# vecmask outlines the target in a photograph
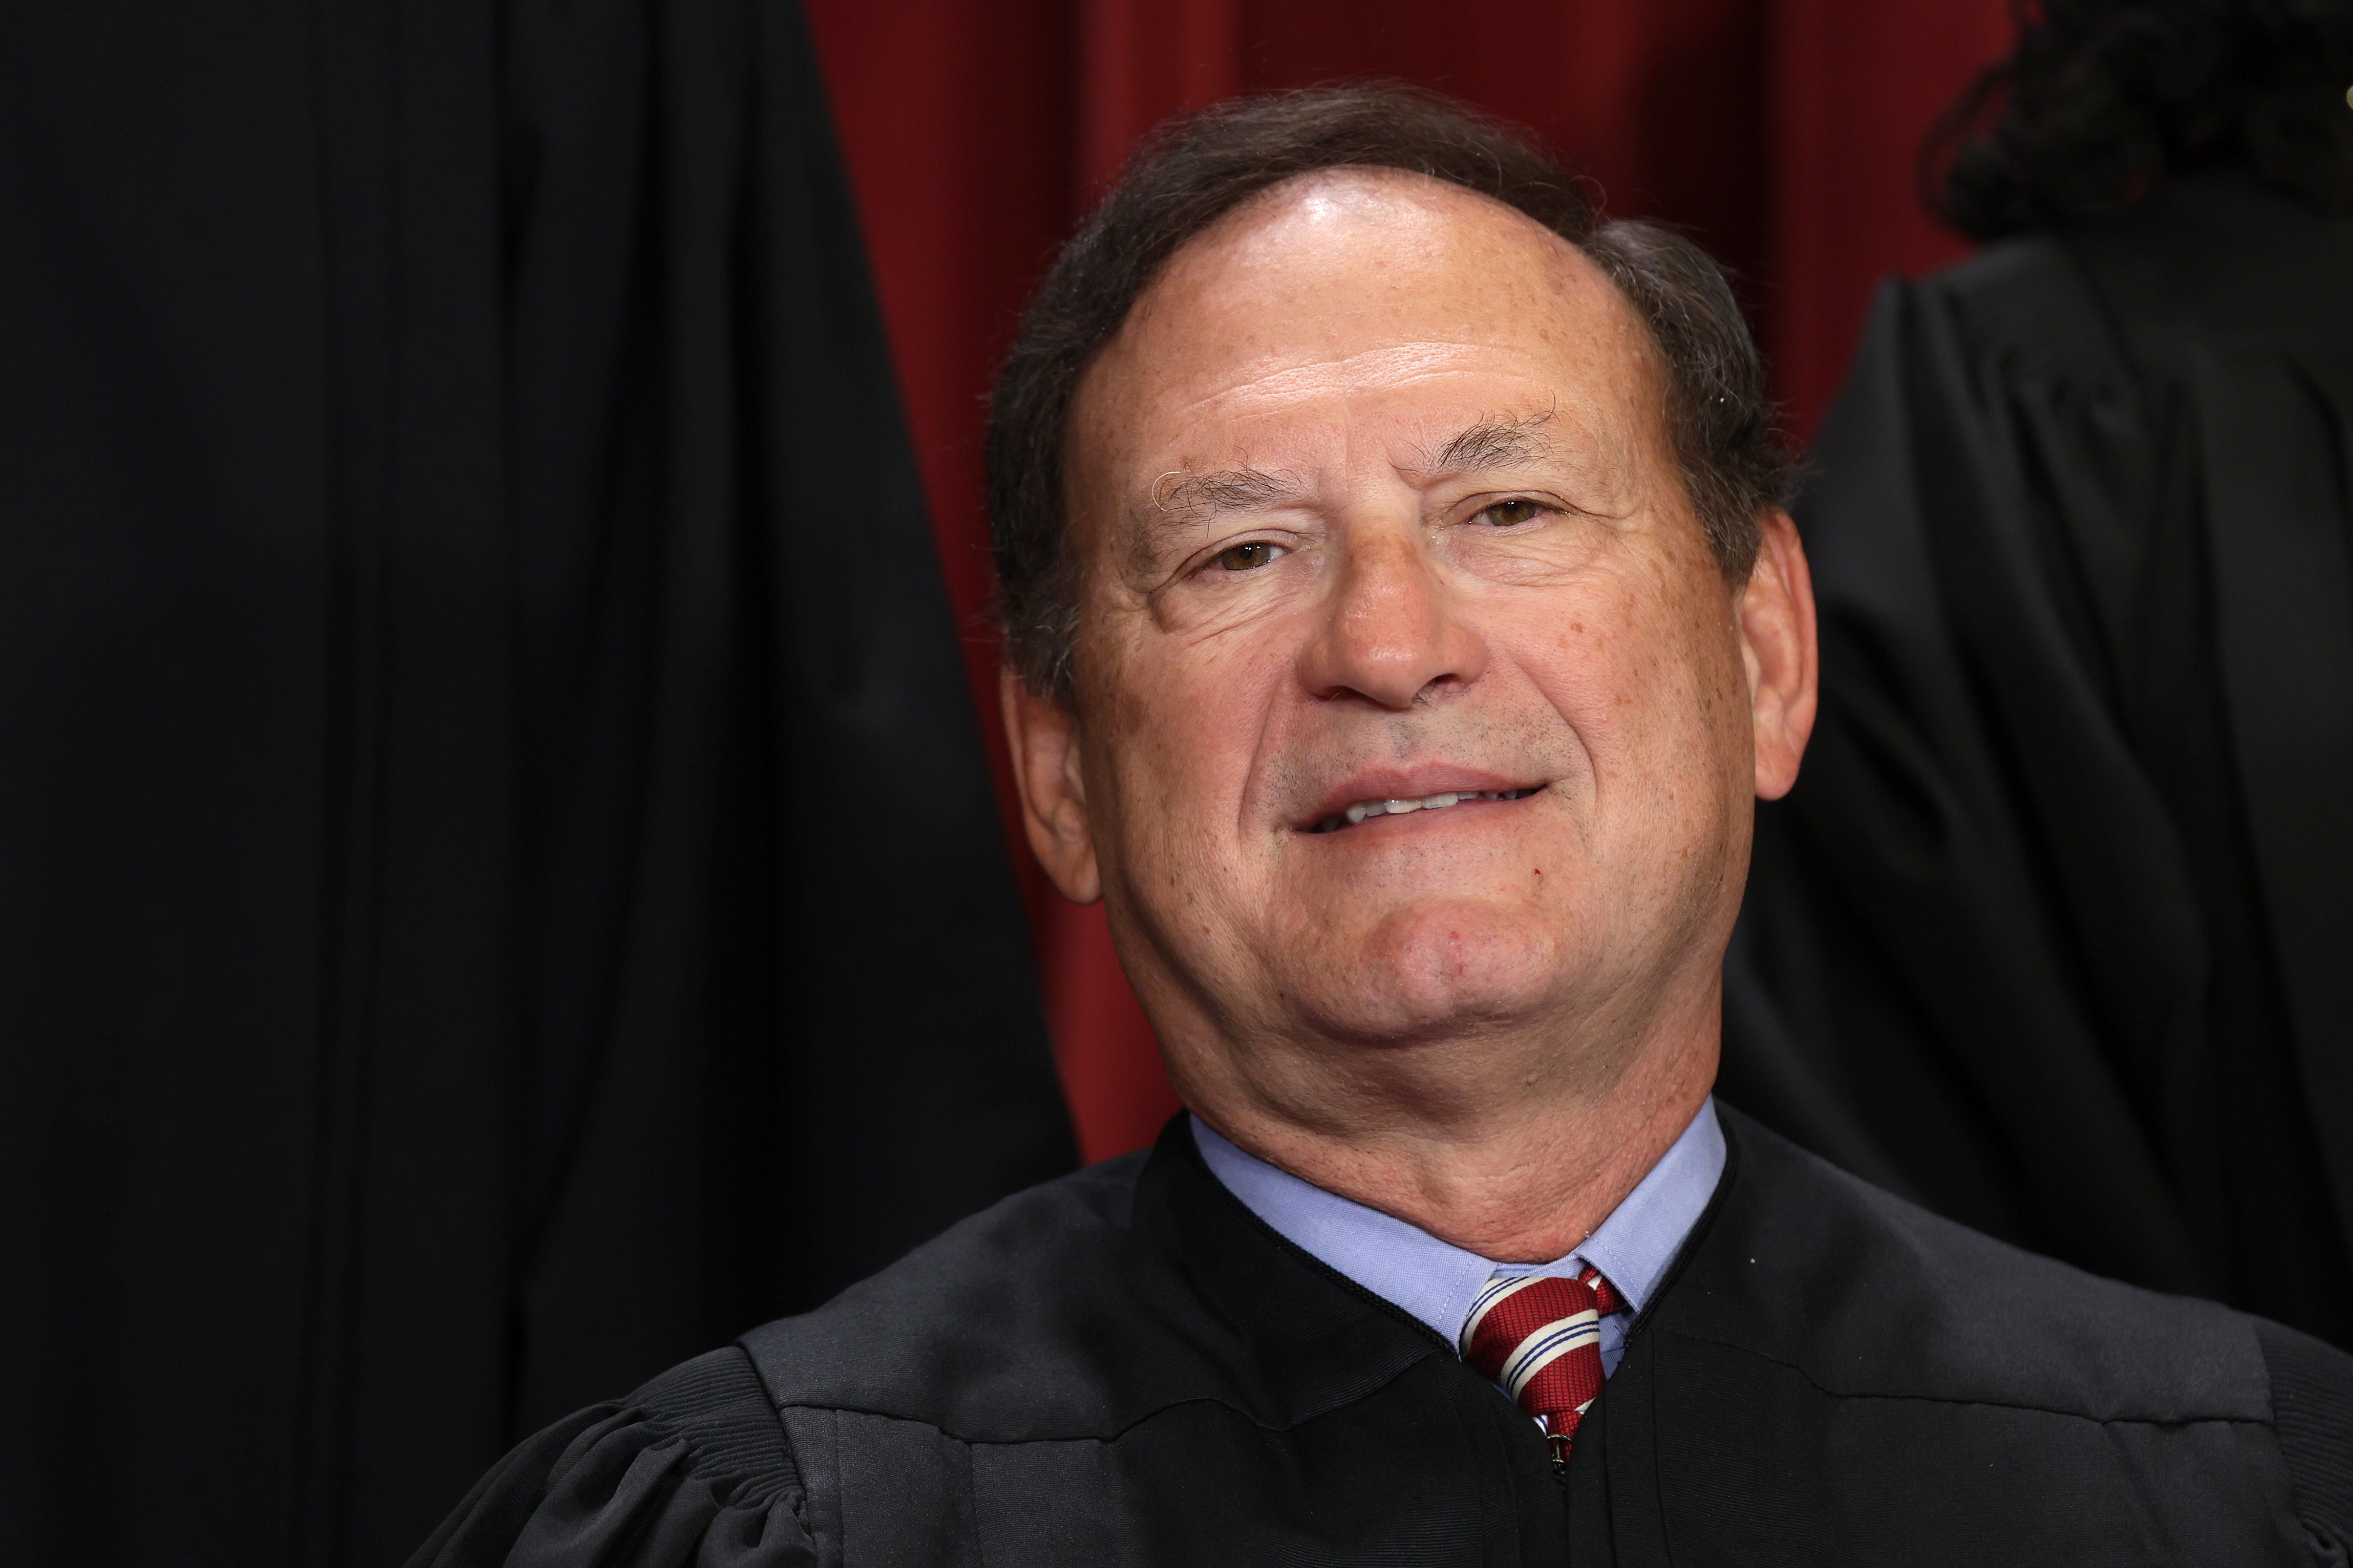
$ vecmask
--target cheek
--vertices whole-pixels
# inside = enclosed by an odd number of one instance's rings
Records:
[[[1599,798],[1646,788],[1670,792],[1664,798],[1683,799],[1694,784],[1715,773],[1722,704],[1718,639],[1684,595],[1662,595],[1657,584],[1634,577],[1587,578],[1575,592],[1515,615],[1508,635],[1514,657],[1550,706],[1576,733],[1593,771],[1591,787]]]
[[[1123,834],[1168,845],[1182,859],[1198,860],[1204,845],[1230,839],[1273,712],[1289,677],[1291,660],[1275,637],[1234,636],[1191,643],[1146,636],[1129,642],[1103,664],[1097,763],[1105,772]]]
[[[1575,731],[1588,754],[1615,751],[1620,737],[1643,721],[1661,666],[1647,645],[1656,633],[1645,625],[1640,595],[1624,584],[1588,580],[1571,593],[1547,595],[1514,607],[1502,641],[1555,712]]]

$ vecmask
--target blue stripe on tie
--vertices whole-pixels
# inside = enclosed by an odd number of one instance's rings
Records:
[[[1467,1355],[1477,1330],[1486,1315],[1504,1300],[1546,1277],[1537,1275],[1512,1276],[1493,1275],[1475,1298],[1458,1341],[1458,1350]]]
[[[1527,1381],[1555,1358],[1589,1339],[1599,1341],[1598,1314],[1588,1310],[1557,1321],[1529,1336],[1506,1360],[1500,1379],[1516,1398]]]

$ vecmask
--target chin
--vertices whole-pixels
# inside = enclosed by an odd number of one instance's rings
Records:
[[[1335,1033],[1373,1040],[1411,1041],[1527,1016],[1556,998],[1572,969],[1559,911],[1499,907],[1489,900],[1468,899],[1423,900],[1360,926],[1337,921],[1319,944],[1323,961],[1314,983],[1299,984],[1296,994],[1317,1011]]]

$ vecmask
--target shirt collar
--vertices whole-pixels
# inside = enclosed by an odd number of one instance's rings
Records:
[[[1190,1129],[1205,1162],[1222,1184],[1276,1233],[1353,1281],[1412,1315],[1454,1345],[1477,1292],[1494,1271],[1571,1277],[1588,1264],[1597,1268],[1637,1314],[1646,1306],[1718,1184],[1725,1160],[1725,1139],[1711,1098],[1632,1191],[1576,1250],[1547,1264],[1498,1264],[1449,1244],[1400,1219],[1325,1191],[1249,1154],[1194,1116]]]

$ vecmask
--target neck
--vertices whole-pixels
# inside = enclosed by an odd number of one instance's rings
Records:
[[[1424,1042],[1396,1052],[1357,1045],[1326,1051],[1272,1051],[1279,1067],[1240,1051],[1170,1052],[1172,1072],[1186,1103],[1237,1146],[1315,1185],[1403,1220],[1493,1262],[1547,1262],[1573,1251],[1603,1222],[1681,1135],[1704,1101],[1715,1074],[1720,995],[1713,989],[1614,1052],[1546,1029]]]

